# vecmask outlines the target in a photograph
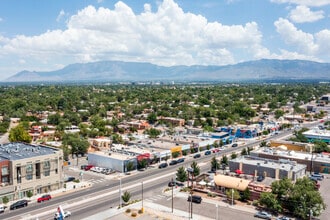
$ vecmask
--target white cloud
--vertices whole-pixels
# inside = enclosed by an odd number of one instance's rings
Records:
[[[317,21],[324,18],[324,11],[321,10],[317,11],[312,11],[306,6],[302,5],[298,5],[295,9],[291,10],[291,11],[289,15],[290,20],[296,23],[313,22]]]
[[[274,22],[277,31],[281,36],[287,44],[295,46],[298,51],[303,53],[310,54],[314,54],[318,51],[319,47],[319,45],[315,44],[314,40],[315,40],[313,35],[302,31],[297,29],[295,26],[286,19],[281,18]]]
[[[208,22],[204,16],[184,12],[173,0],[164,0],[159,6],[156,12],[151,12],[151,5],[144,4],[144,12],[140,14],[135,14],[130,7],[120,1],[116,3],[113,11],[107,8],[88,6],[69,18],[67,24],[67,30],[52,30],[37,36],[16,36],[0,48],[5,53],[22,57],[26,56],[46,62],[60,63],[64,60],[70,63],[114,59],[128,61],[139,61],[150,62],[161,65],[174,65],[211,64],[218,65],[234,63],[235,59],[233,52],[241,51],[256,57],[269,53],[261,44],[262,35],[256,22],[249,22],[244,25],[224,25],[218,22]],[[59,17],[65,14],[61,10]]]
[[[278,3],[287,3],[301,5],[309,6],[314,7],[318,7],[328,5],[330,5],[330,0],[271,0],[271,2]]]
[[[4,21],[3,20],[0,16],[0,22]]]
[[[65,13],[63,9],[62,9],[58,15],[56,19],[57,23],[58,21],[59,23],[62,18],[63,17],[65,16]]]

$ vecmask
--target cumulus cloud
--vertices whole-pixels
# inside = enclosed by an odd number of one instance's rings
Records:
[[[324,11],[321,10],[317,11],[312,11],[306,6],[302,5],[298,5],[295,9],[291,10],[291,11],[289,15],[290,20],[296,23],[314,22],[324,18]]]
[[[249,22],[243,25],[224,25],[218,22],[210,22],[203,16],[185,12],[172,0],[164,0],[158,7],[156,12],[151,12],[151,5],[144,4],[144,11],[140,14],[135,14],[131,8],[121,1],[117,2],[113,10],[103,7],[97,8],[89,6],[79,11],[68,19],[66,30],[51,30],[37,36],[28,36],[20,35],[10,40],[0,48],[7,53],[38,58],[46,62],[51,60],[58,63],[64,57],[70,57],[70,62],[83,62],[101,60],[108,60],[139,61],[150,62],[161,65],[182,65],[205,64],[221,65],[235,62],[234,52],[242,51],[256,57],[269,52],[261,45],[262,35],[258,28],[258,24],[254,22]],[[59,17],[66,13],[61,11]]]
[[[295,47],[297,53],[303,54],[307,57],[328,56],[328,52],[330,48],[328,43],[330,40],[330,30],[325,29],[313,34],[304,32],[296,28],[291,22],[286,19],[280,18],[274,24],[277,31],[288,45]]]
[[[301,5],[309,6],[314,7],[318,7],[328,5],[330,5],[330,0],[271,0],[271,2],[283,4],[281,3],[287,3]]]

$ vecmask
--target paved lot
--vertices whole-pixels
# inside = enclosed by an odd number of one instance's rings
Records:
[[[325,174],[325,178],[320,183],[320,191],[326,205],[327,205],[326,210],[324,210],[320,217],[321,220],[328,220],[330,215],[330,192],[330,176],[329,174]]]

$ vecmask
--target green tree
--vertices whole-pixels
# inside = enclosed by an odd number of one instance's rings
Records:
[[[2,202],[5,204],[7,204],[9,202],[9,198],[6,196],[5,196],[2,198]]]
[[[216,170],[220,169],[220,164],[218,160],[214,157],[211,159],[211,169],[212,171],[216,171]]]
[[[241,197],[240,196],[239,192],[235,189],[228,189],[225,191],[227,198],[228,202],[230,201],[234,201],[233,202],[235,205],[235,200],[237,200]]]
[[[33,192],[30,190],[28,191],[27,192],[27,197],[30,198],[33,196]]]
[[[248,155],[248,152],[246,148],[243,148],[241,152],[241,155]]]
[[[77,159],[77,166],[78,164],[78,155],[83,155],[88,152],[87,151],[89,146],[89,142],[86,139],[80,138],[81,137],[77,134],[65,134],[63,137],[62,143],[64,146],[68,146],[70,150],[70,152],[72,156],[75,155]]]
[[[134,163],[132,161],[128,161],[130,162],[127,162],[126,167],[127,172],[129,172],[133,170],[134,168]]]
[[[145,159],[141,159],[143,160],[138,161],[138,169],[143,169],[147,167],[148,163],[149,162]]]
[[[221,160],[221,164],[229,165],[228,164],[228,157],[225,155],[224,155]]]
[[[191,168],[193,168],[193,176],[196,177],[200,174],[200,168],[197,163],[196,161],[193,161],[191,165]]]
[[[181,182],[185,182],[187,180],[188,176],[187,177],[187,172],[184,167],[179,167],[176,174],[176,179]]]
[[[233,159],[237,158],[237,155],[234,151],[231,155],[231,159]]]
[[[277,213],[282,211],[282,207],[276,195],[270,192],[262,192],[258,201],[260,205],[264,206],[264,207],[273,212]]]
[[[240,196],[240,200],[244,202],[250,199],[251,193],[249,189],[250,188],[246,188],[242,193]]]
[[[127,204],[131,198],[131,194],[127,191],[125,191],[121,197],[124,203]]]
[[[315,141],[314,144],[314,153],[330,152],[330,148],[328,146],[326,142],[320,141]]]
[[[151,113],[147,116],[147,119],[150,124],[154,124],[157,120],[157,116],[156,113],[153,112]]]
[[[31,143],[32,139],[32,138],[29,134],[24,128],[23,125],[19,124],[19,125],[15,127],[10,129],[9,136],[9,141],[12,142],[18,142]]]

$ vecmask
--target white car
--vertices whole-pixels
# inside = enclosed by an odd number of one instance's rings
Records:
[[[64,211],[64,218],[70,217],[71,216],[71,212],[69,211]],[[58,212],[56,212],[54,216],[54,220],[56,220],[60,219],[60,216]]]

